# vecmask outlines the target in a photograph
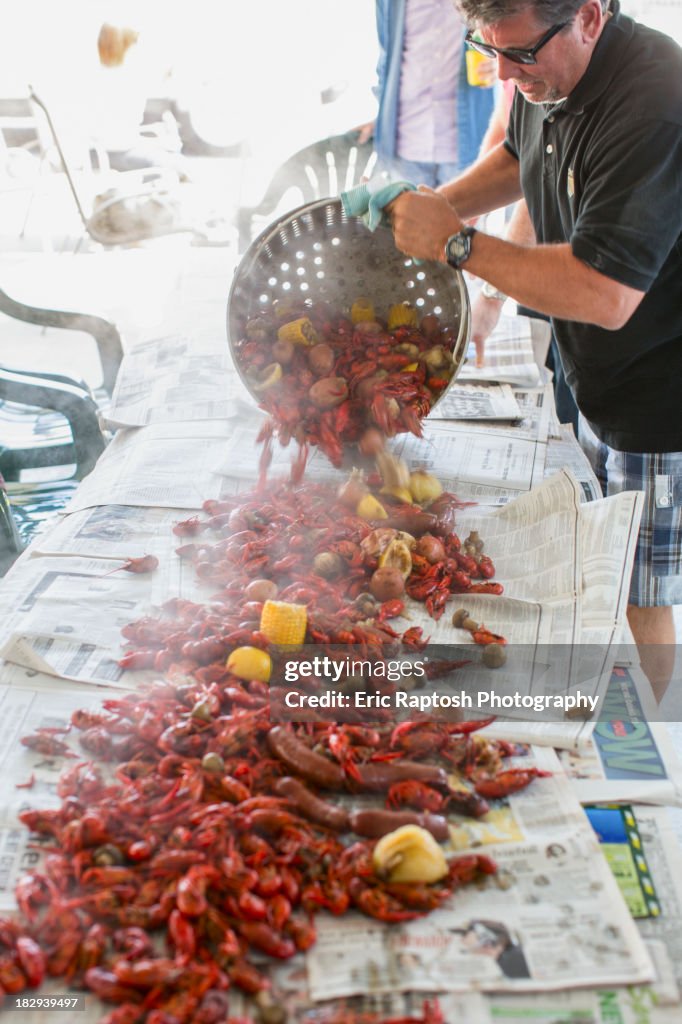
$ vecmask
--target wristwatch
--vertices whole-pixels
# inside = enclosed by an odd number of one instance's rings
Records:
[[[471,226],[465,226],[461,231],[449,237],[445,246],[445,257],[448,264],[454,268],[459,269],[464,264],[471,254],[472,240],[473,236],[476,232],[475,228]]]
[[[506,300],[507,296],[502,292],[494,287],[490,282],[484,281],[484,282],[481,288],[481,293],[484,298],[502,301]]]

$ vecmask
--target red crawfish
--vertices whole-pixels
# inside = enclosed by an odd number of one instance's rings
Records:
[[[38,732],[20,738],[21,744],[38,753],[49,757],[54,756],[62,756],[74,758],[78,756],[75,752],[70,749],[67,744],[53,736],[43,732]]]
[[[406,805],[422,810],[436,812],[442,809],[446,798],[436,790],[424,783],[413,780],[396,783],[389,788],[386,801],[388,807],[397,808]]]
[[[204,523],[200,520],[198,514],[185,520],[175,523],[172,529],[173,533],[177,536],[193,536],[201,532],[206,528]]]
[[[126,559],[122,565],[111,570],[102,576],[107,576],[119,571],[129,572],[135,574],[145,574],[153,572],[159,566],[159,561],[157,557],[152,555],[146,555],[138,557]]]
[[[509,768],[503,769],[495,775],[480,774],[473,777],[475,791],[480,795],[487,798],[501,798],[524,789],[536,778],[550,776],[551,773],[532,766],[528,768]]]

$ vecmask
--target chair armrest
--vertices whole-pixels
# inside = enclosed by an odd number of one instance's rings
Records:
[[[82,478],[92,470],[100,454],[104,451],[105,445],[98,418],[97,406],[85,389],[74,383],[68,384],[52,380],[49,384],[41,382],[32,376],[0,366],[0,399],[11,402],[57,411],[67,419],[71,430],[77,465],[77,478]]]
[[[114,325],[105,319],[94,315],[44,309],[20,303],[0,289],[0,311],[16,319],[41,326],[82,331],[91,335],[97,344],[103,377],[103,387],[110,396],[113,392],[116,378],[123,355],[123,351],[120,334]]]

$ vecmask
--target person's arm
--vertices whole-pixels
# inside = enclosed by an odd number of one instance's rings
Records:
[[[511,204],[521,198],[522,194],[521,190],[518,160],[511,154],[504,144],[499,144],[482,158],[478,160],[467,170],[451,182],[438,188],[438,193],[446,198],[450,205],[455,207],[461,219],[467,220]]]
[[[498,145],[504,141],[506,134],[509,112],[507,99],[501,89],[492,113],[488,127],[481,142],[479,153],[479,159],[483,158],[486,154],[492,150]]]
[[[498,322],[506,296],[489,296],[480,292],[472,306],[471,325],[472,323],[471,337],[476,349],[476,366],[484,366],[485,342],[494,329]],[[530,218],[525,200],[521,200],[516,205],[504,233],[505,239],[527,246],[534,245],[536,241],[535,233]]]
[[[573,255],[570,244],[525,246],[478,232],[473,237],[471,254],[465,265],[467,271],[488,281],[497,289],[524,305],[556,318],[593,324],[608,330],[617,330],[628,321],[641,301],[644,292],[625,285],[593,269]],[[415,258],[445,261],[445,245],[449,237],[463,229],[463,219],[473,215],[468,204],[463,204],[463,209],[454,209],[443,193],[436,193],[421,186],[419,191],[402,193],[390,206],[396,247]],[[497,150],[473,168],[470,175],[496,158]],[[460,186],[469,175],[465,174],[451,186],[459,196]]]

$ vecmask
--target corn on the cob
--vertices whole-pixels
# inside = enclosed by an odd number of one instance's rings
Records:
[[[283,645],[298,645],[304,642],[307,625],[307,609],[305,605],[296,604],[272,600],[266,600],[262,608],[259,630],[273,643]]]
[[[239,678],[248,681],[256,680],[264,682],[269,682],[272,666],[271,659],[267,652],[253,646],[241,646],[232,651],[227,660],[226,666],[227,670]]]
[[[294,344],[309,346],[316,344],[319,339],[314,327],[312,323],[308,317],[303,317],[298,319],[284,324],[278,329],[277,336],[279,341],[288,341]]]
[[[375,314],[374,307],[370,300],[363,298],[358,298],[353,304],[351,308],[351,321],[355,324],[365,321],[375,321]]]
[[[418,321],[417,310],[407,303],[393,304],[389,310],[387,324],[389,331],[397,327],[405,325],[413,327],[417,327]]]

